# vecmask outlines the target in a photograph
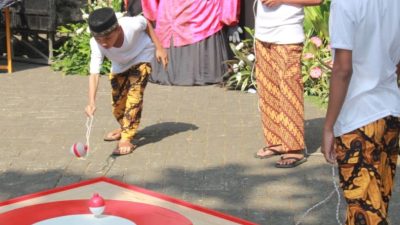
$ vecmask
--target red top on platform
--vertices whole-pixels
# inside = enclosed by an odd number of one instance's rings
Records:
[[[62,187],[55,188],[50,190],[23,196],[5,201],[0,203],[0,207],[35,198],[47,195],[65,191],[100,182],[104,182],[134,191],[149,195],[173,203],[207,214],[211,215],[230,221],[243,225],[258,225],[255,223],[248,221],[212,210],[208,209],[177,199],[158,193],[141,188],[133,185],[129,185],[106,177],[101,177],[89,180],[88,180]],[[24,209],[28,212],[33,209],[32,207],[39,207],[38,209],[45,204],[54,204],[57,209],[59,209],[59,212],[54,212],[54,210],[49,211],[48,213],[64,213],[69,212],[69,215],[73,214],[77,214],[77,208],[72,207],[70,208],[64,206],[73,204],[78,205],[82,213],[80,214],[90,214],[89,210],[87,207],[87,200],[76,200],[74,201],[64,201],[65,203],[56,202],[54,203],[47,203],[30,206],[17,209],[0,214],[0,224],[3,225],[26,225],[22,223],[12,223],[6,218],[11,218],[14,213],[18,213],[19,216],[23,218],[28,219],[29,214],[20,214]],[[114,209],[114,202],[119,202],[118,208],[124,207],[121,203],[121,201],[107,200],[107,207],[104,213],[106,215],[117,215],[109,213]],[[136,204],[136,206],[141,203],[128,202],[125,204]],[[186,219],[183,215],[177,213],[174,215],[178,215]],[[33,215],[40,216],[39,212]],[[157,207],[169,211],[173,211],[159,207]],[[177,223],[173,225],[179,225],[183,223]],[[190,222],[185,224],[192,224]],[[62,204],[65,204],[62,208]],[[154,223],[158,225],[160,223]],[[151,225],[150,223],[145,225]]]
[[[162,207],[141,203],[113,200],[107,200],[107,206],[102,216],[115,216],[129,220],[137,224],[154,225],[193,225],[191,221],[179,213],[173,211]],[[86,200],[71,200],[67,201],[62,201],[39,204],[16,209],[2,214],[0,214],[0,225],[31,225],[45,220],[65,216],[91,214],[88,209]],[[93,217],[93,219],[98,219],[100,218]]]
[[[97,193],[96,192],[90,200],[89,203],[89,207],[101,207],[105,206],[105,202],[103,198]]]

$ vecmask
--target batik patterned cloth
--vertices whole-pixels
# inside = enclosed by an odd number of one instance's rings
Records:
[[[387,225],[387,213],[389,201],[394,183],[393,182],[399,150],[399,137],[400,123],[398,118],[390,116],[379,120],[356,130],[336,138],[335,146],[339,168],[339,173],[340,183],[344,193],[344,196],[348,204],[347,212],[346,225],[355,225],[359,224],[368,225]]]
[[[116,74],[110,74],[110,78],[112,90],[112,100],[113,114],[121,126],[122,131],[121,134],[121,140],[126,140],[131,141],[136,133],[140,122],[143,105],[143,96],[145,88],[147,84],[148,78],[151,72],[151,67],[149,63],[141,63],[133,66],[128,70],[122,73]]]
[[[303,45],[299,44],[278,45],[256,41],[256,76],[263,130],[267,146],[272,145],[282,145],[284,152],[300,150],[304,150],[304,109],[303,86],[301,75],[301,57]]]

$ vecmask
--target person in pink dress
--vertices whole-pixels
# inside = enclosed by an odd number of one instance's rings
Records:
[[[157,63],[153,63],[153,72],[150,81],[156,83],[167,85],[182,85],[186,86],[197,85],[203,85],[220,83],[226,68],[223,62],[227,59],[227,50],[226,39],[223,30],[223,26],[231,26],[230,33],[237,31],[237,26],[239,18],[240,6],[240,0],[142,0],[142,5],[144,16],[151,21],[155,21],[155,31],[164,48],[168,49],[169,61],[168,69],[166,70]]]

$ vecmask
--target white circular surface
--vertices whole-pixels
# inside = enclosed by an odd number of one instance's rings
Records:
[[[104,215],[105,216],[95,217],[94,215],[90,214],[83,214],[81,215],[72,215],[53,218],[41,221],[33,224],[34,225],[111,225],[109,224],[116,225],[136,225],[136,223],[120,217]]]

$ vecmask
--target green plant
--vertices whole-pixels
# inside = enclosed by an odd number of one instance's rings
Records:
[[[329,17],[329,13],[331,0],[324,0],[322,4],[317,6],[309,7],[305,7],[305,12],[304,27],[306,34],[315,35],[324,38],[328,38],[329,36],[329,23],[328,25]]]
[[[56,55],[53,60],[52,68],[57,71],[61,71],[67,75],[72,74],[87,75],[89,71],[90,47],[89,45],[90,35],[86,30],[87,26],[85,23],[79,23],[77,24],[68,24],[64,26],[59,27],[58,32],[62,35],[68,36],[68,38],[61,47],[55,50]]]
[[[314,36],[306,39],[303,51],[302,68],[302,74],[304,86],[304,91],[305,95],[312,96],[317,96],[321,99],[322,103],[326,103],[328,101],[329,91],[329,79],[331,74],[332,58],[330,48],[328,43],[317,36]]]
[[[304,94],[308,96],[317,96],[321,99],[322,105],[328,101],[329,91],[329,81],[331,73],[332,61],[331,49],[330,49],[328,28],[330,0],[328,0],[319,6],[313,7],[307,7],[305,11],[306,15],[304,24],[306,36],[306,40],[304,43],[302,65],[302,74],[304,86]]]
[[[251,88],[255,89],[256,87],[255,81],[252,76],[253,72],[253,67],[255,59],[254,50],[253,48],[254,30],[247,27],[244,27],[245,31],[249,33],[253,38],[251,39],[246,39],[236,45],[230,42],[230,47],[234,55],[234,59],[225,61],[228,66],[228,71],[224,74],[225,86],[229,89],[239,90],[243,91],[247,90]]]
[[[91,36],[88,27],[87,22],[88,14],[95,9],[109,6],[107,2],[103,1],[95,1],[91,4],[86,6],[82,11],[82,17],[85,22],[66,24],[68,25],[58,27],[58,33],[67,39],[59,48],[55,50],[56,55],[53,60],[52,68],[57,71],[61,71],[67,75],[75,74],[84,75],[89,75],[90,53],[90,44],[89,44]],[[105,60],[101,69],[101,73],[104,74],[110,70],[111,64],[109,60]],[[111,5],[118,13],[120,9],[121,0],[112,0]]]

